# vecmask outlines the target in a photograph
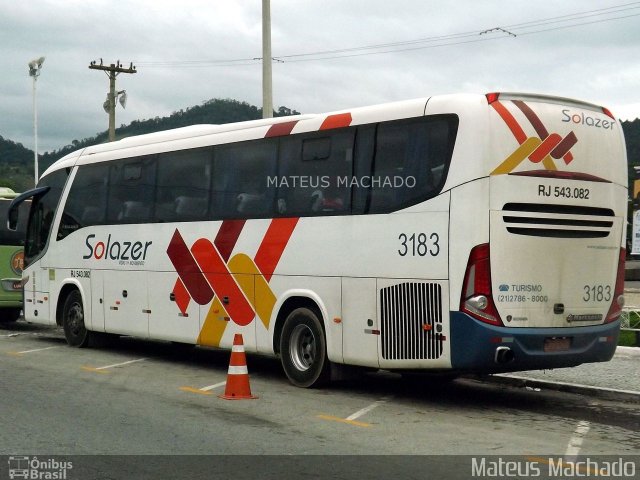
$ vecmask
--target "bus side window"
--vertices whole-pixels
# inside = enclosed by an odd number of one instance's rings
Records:
[[[69,191],[64,208],[61,222],[58,230],[57,239],[61,240],[74,231],[87,226],[104,224],[106,212],[106,198],[108,174],[109,169],[108,164],[83,165],[79,167]]]
[[[112,163],[110,170],[110,185],[107,206],[107,223],[111,224],[124,223],[141,223],[151,221],[152,216],[155,187],[155,181],[156,165],[155,156],[148,156],[139,158],[120,160]]]
[[[382,213],[407,207],[436,196],[442,187],[451,157],[458,122],[451,115],[387,122],[383,122],[378,125],[372,171],[372,186],[370,191],[368,207],[364,213]]]
[[[280,168],[278,179],[278,214],[286,216],[310,216],[348,214],[351,210],[351,181],[353,173],[353,157],[355,128],[348,128],[297,135],[282,139],[279,162]]]
[[[269,179],[275,177],[276,171],[277,147],[277,139],[265,139],[216,147],[214,158],[214,170],[212,196],[215,213],[214,219],[221,218],[267,218],[274,216],[274,207],[275,189],[269,186]]]
[[[155,222],[174,222],[206,220],[209,207],[209,193],[211,178],[211,166],[212,148],[199,148],[160,154],[158,160],[158,178],[157,182]]]

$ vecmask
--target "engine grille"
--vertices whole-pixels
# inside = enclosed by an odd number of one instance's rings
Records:
[[[425,359],[436,359],[440,357],[443,351],[444,336],[441,332],[442,326],[442,315],[441,286],[433,283],[412,283],[408,282],[380,289],[382,358],[392,360]]]
[[[601,238],[606,237],[610,234],[613,224],[614,211],[606,208],[566,205],[540,204],[528,203],[506,203],[503,208],[503,220],[509,233],[520,235],[561,238]]]

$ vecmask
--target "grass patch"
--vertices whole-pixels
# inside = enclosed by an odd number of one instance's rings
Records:
[[[621,318],[621,325],[622,329],[627,328],[640,329],[640,312],[636,311],[623,311]],[[618,345],[621,346],[640,346],[638,342],[639,338],[637,332],[621,330]]]
[[[628,331],[621,331],[618,343],[619,346],[638,346],[636,342],[636,332]]]

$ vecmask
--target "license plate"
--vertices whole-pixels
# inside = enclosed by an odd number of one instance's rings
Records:
[[[571,337],[552,337],[550,338],[546,338],[544,342],[544,352],[552,352],[569,351],[571,344]]]
[[[15,290],[17,291],[22,289],[22,282],[20,281],[16,281],[18,282],[13,282],[12,286],[13,290]]]

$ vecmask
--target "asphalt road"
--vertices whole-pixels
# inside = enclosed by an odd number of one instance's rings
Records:
[[[392,373],[367,374],[317,390],[301,389],[289,385],[277,360],[248,356],[252,392],[260,399],[233,401],[223,400],[216,396],[224,391],[229,353],[214,350],[177,348],[169,344],[122,338],[108,345],[86,349],[68,348],[59,330],[19,323],[0,328],[0,455],[250,455],[293,455],[289,460],[276,462],[285,472],[272,478],[287,478],[299,469],[328,466],[326,456],[351,455],[358,457],[341,457],[344,469],[350,458],[362,466],[362,458],[373,472],[397,472],[399,459],[378,463],[380,455],[551,455],[563,457],[581,455],[631,455],[640,451],[640,408],[635,404],[586,397],[568,393],[517,388],[462,378],[447,384],[422,380],[407,381]],[[122,473],[136,471],[127,456],[113,462],[107,457],[91,457],[96,465]],[[166,462],[165,457],[156,457],[155,465],[166,473],[176,469],[171,476],[147,478],[184,478],[177,474],[186,471],[179,461]],[[401,462],[402,468],[424,471],[416,456],[410,462]],[[257,457],[232,457],[254,467]],[[84,475],[83,478],[124,478],[117,475],[99,476]],[[431,457],[432,466],[438,472],[438,457]],[[450,469],[445,459],[441,469]]]

